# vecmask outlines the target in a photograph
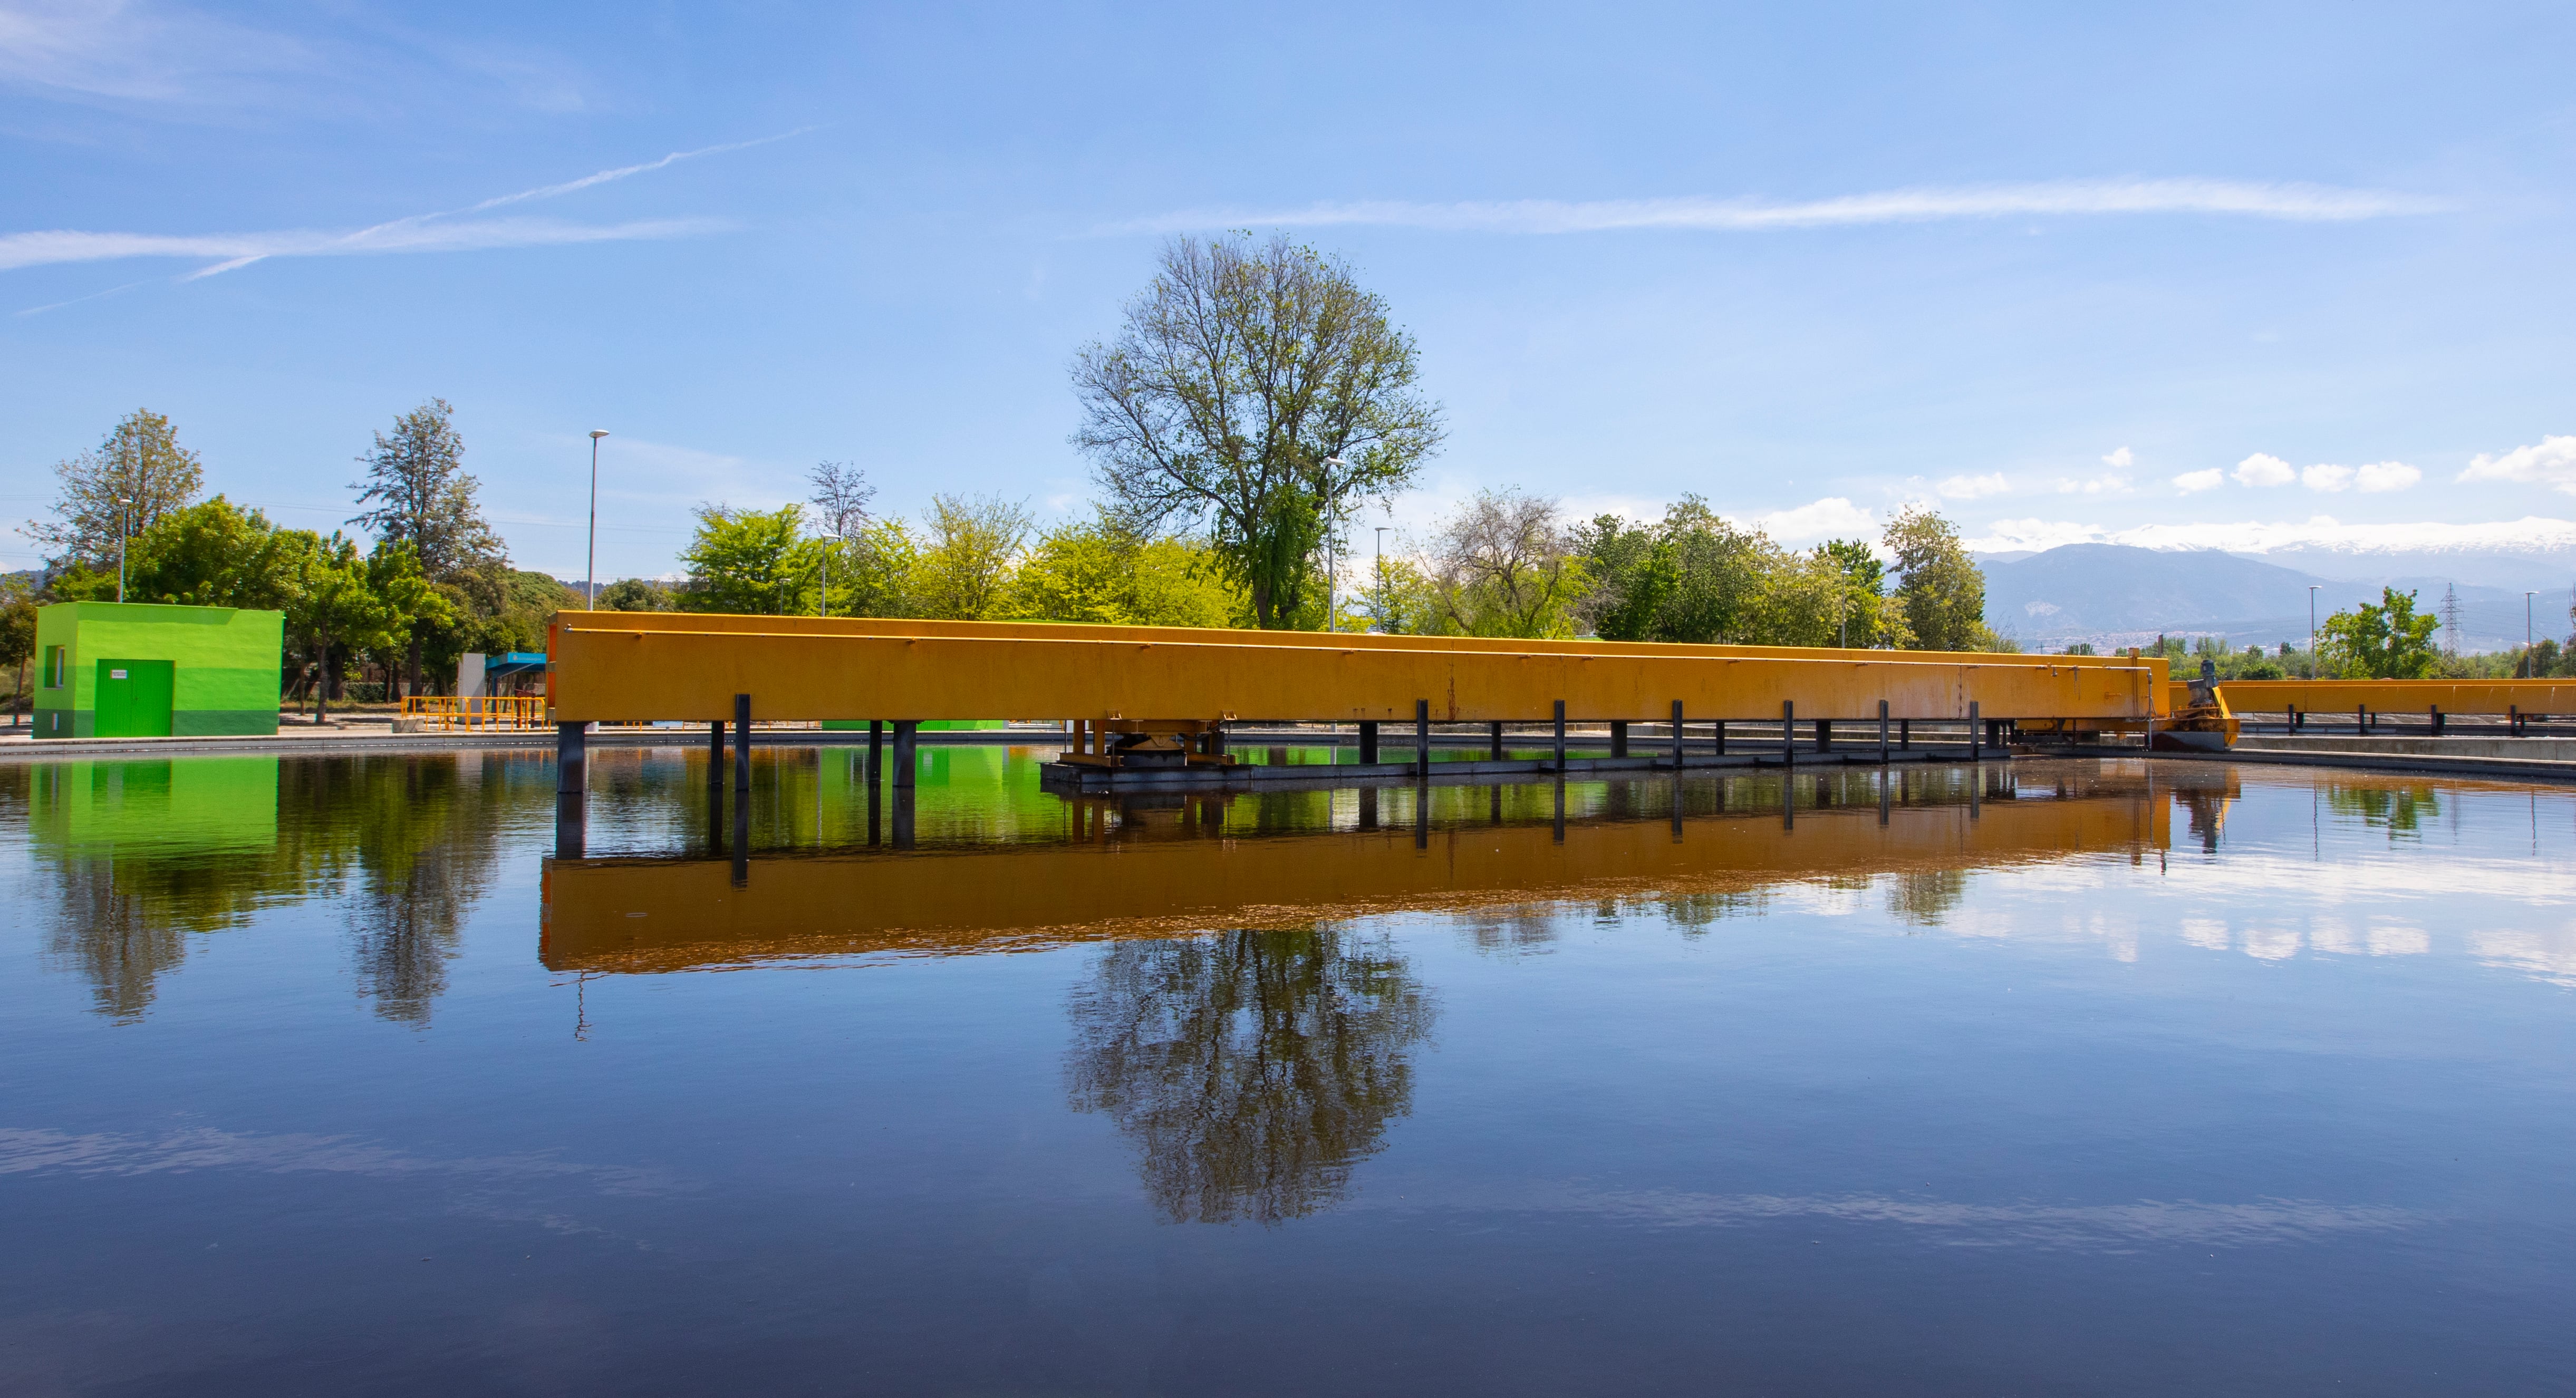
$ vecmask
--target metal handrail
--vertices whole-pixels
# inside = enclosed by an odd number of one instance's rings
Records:
[[[441,731],[541,729],[548,724],[547,701],[543,696],[469,696],[433,695],[404,697],[401,702],[401,717],[426,719]]]

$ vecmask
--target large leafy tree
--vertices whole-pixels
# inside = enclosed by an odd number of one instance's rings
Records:
[[[57,569],[78,565],[113,573],[121,540],[151,527],[165,515],[194,501],[202,487],[203,471],[196,454],[180,447],[167,417],[140,409],[114,425],[98,447],[56,464],[60,492],[51,521],[32,521],[25,527],[29,536],[56,551],[52,562]]]
[[[1203,543],[1142,535],[1113,512],[1100,511],[1093,520],[1071,523],[1043,532],[1015,571],[1007,609],[1014,617],[1086,623],[1217,628],[1235,625],[1244,608],[1240,595],[1223,576],[1222,566]]]
[[[2440,662],[2440,651],[2433,638],[2440,625],[2439,615],[2415,615],[2415,594],[2384,587],[2381,601],[2332,614],[2320,627],[2319,649],[2325,665],[2343,678],[2432,678]]]
[[[913,568],[909,594],[920,616],[961,620],[992,619],[1006,610],[1014,571],[1033,523],[1025,506],[997,497],[936,495],[924,542]]]
[[[375,433],[373,448],[357,460],[367,468],[366,478],[355,485],[362,511],[348,522],[369,529],[380,542],[407,546],[423,576],[451,593],[451,615],[488,611],[497,599],[499,575],[507,569],[506,549],[483,516],[476,496],[478,481],[464,470],[464,444],[453,423],[453,408],[443,399],[434,398],[397,418],[392,431]],[[411,692],[419,692],[424,647],[433,632],[425,627],[408,630],[407,680]]]
[[[1578,533],[1575,543],[1596,586],[1584,607],[1603,639],[1701,644],[1758,641],[1766,570],[1778,551],[1757,531],[1744,531],[1716,514],[1700,496],[1687,495],[1669,507],[1663,520],[1651,527],[1633,526],[1615,516],[1600,516]]]
[[[299,531],[278,531],[259,510],[242,510],[222,495],[170,513],[130,543],[129,595],[133,600],[204,606],[279,609],[289,606],[296,584],[294,561]]]
[[[771,512],[707,504],[698,508],[696,533],[681,557],[690,570],[690,586],[681,601],[687,610],[721,613],[782,615],[803,610],[798,601],[807,579],[818,571],[817,545],[802,536],[803,507],[792,503]]]
[[[33,589],[23,578],[0,578],[0,666],[15,670],[10,694],[11,726],[18,726],[23,719],[22,698],[27,692],[26,670],[33,653],[36,634],[37,608]]]
[[[1896,594],[1897,608],[1910,648],[1955,651],[1989,647],[1994,639],[1984,622],[1985,580],[1950,522],[1934,512],[1911,506],[1889,521],[1882,542],[1893,556],[1900,579]]]
[[[1320,580],[1319,552],[1351,508],[1404,487],[1443,438],[1439,409],[1418,391],[1418,350],[1390,321],[1383,300],[1362,288],[1342,262],[1278,238],[1260,246],[1238,236],[1170,241],[1149,288],[1129,304],[1118,336],[1080,351],[1071,372],[1085,420],[1071,440],[1093,458],[1098,478],[1114,505],[1140,528],[1201,527],[1249,598],[1254,624],[1272,629],[1322,611],[1307,596]]]

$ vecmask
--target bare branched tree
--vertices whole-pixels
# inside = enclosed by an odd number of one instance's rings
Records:
[[[1362,499],[1382,500],[1408,483],[1442,439],[1439,407],[1417,393],[1418,353],[1412,340],[1389,322],[1384,301],[1359,287],[1346,265],[1278,237],[1259,247],[1243,234],[1203,241],[1180,237],[1165,245],[1152,286],[1130,304],[1117,338],[1081,350],[1071,370],[1085,420],[1071,440],[1094,459],[1099,480],[1117,508],[1143,528],[1202,527],[1248,596],[1257,626],[1291,626],[1310,606],[1318,552],[1341,518]]]
[[[55,465],[61,488],[52,522],[29,522],[24,532],[57,551],[56,566],[77,562],[96,567],[112,567],[121,538],[143,531],[165,514],[193,503],[202,487],[202,467],[195,454],[179,446],[168,418],[140,408],[113,427],[98,447]]]
[[[821,525],[834,538],[846,539],[855,537],[872,519],[868,506],[878,491],[868,481],[864,470],[854,463],[823,461],[809,473],[808,480],[814,489],[809,501],[816,507]]]
[[[1585,593],[1587,577],[1557,500],[1509,492],[1483,491],[1442,524],[1431,540],[1427,560],[1443,630],[1463,635],[1536,638],[1568,637],[1575,633],[1575,606]]]

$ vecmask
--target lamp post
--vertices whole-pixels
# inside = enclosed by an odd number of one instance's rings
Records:
[[[120,508],[119,573],[118,595],[117,599],[120,604],[126,602],[127,542],[130,537],[130,507],[135,501],[127,497],[117,497]]]
[[[598,441],[610,433],[605,430],[593,430],[589,432],[592,447],[591,460],[588,542],[586,558],[586,587],[585,610],[595,610],[596,503],[598,470]]]
[[[2317,677],[2316,618],[2316,596],[2320,585],[2309,585],[2311,622],[2309,634],[2308,677],[2313,682]]]
[[[1376,546],[1375,571],[1377,584],[1383,593],[1386,581],[1383,566],[1383,535],[1390,526],[1375,526]],[[1386,599],[1381,595],[1380,604],[1384,604]]]
[[[1327,601],[1327,632],[1338,632],[1337,577],[1336,567],[1338,538],[1337,521],[1327,514],[1327,560],[1328,578]],[[1325,465],[1337,467],[1347,467],[1351,464],[1339,455],[1326,458]]]

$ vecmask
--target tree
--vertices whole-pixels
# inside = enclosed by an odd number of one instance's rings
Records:
[[[916,560],[909,592],[923,617],[977,621],[998,615],[1009,592],[1011,576],[1033,522],[1025,506],[996,497],[934,495],[927,542]]]
[[[306,641],[316,702],[316,722],[326,719],[331,679],[331,657],[335,646],[357,651],[384,644],[388,610],[371,589],[367,561],[360,556],[354,542],[336,531],[326,538],[295,530],[293,561],[293,597],[284,620],[287,632]]]
[[[1908,507],[1888,523],[1882,543],[1893,556],[1900,580],[1896,595],[1897,611],[1908,635],[1905,644],[1914,649],[1957,651],[1986,647],[1996,639],[1984,622],[1985,580],[1951,524],[1939,515],[1919,507]]]
[[[670,589],[652,580],[631,578],[616,581],[600,591],[597,600],[599,609],[628,612],[661,612],[674,610]]]
[[[2322,669],[2345,678],[2426,678],[2433,675],[2441,657],[2432,639],[2441,622],[2437,615],[2414,615],[2415,594],[2384,587],[2381,602],[2334,613],[2320,626],[2319,647]]]
[[[739,510],[721,505],[702,505],[696,510],[697,530],[681,559],[690,569],[690,586],[682,601],[686,611],[781,615],[795,611],[804,580],[815,571],[815,547],[802,538],[802,506],[790,504],[773,511]]]
[[[37,622],[37,607],[33,588],[23,578],[0,579],[0,666],[10,667],[16,672],[10,694],[11,727],[21,726],[24,710],[22,698],[27,692],[25,671],[34,651]]]
[[[1858,540],[1831,540],[1816,549],[1816,561],[1831,567],[1839,574],[1838,611],[1834,645],[1869,649],[1896,641],[1893,612],[1885,591],[1885,568],[1869,544]]]
[[[278,609],[287,607],[295,584],[288,540],[257,510],[243,511],[221,496],[171,512],[131,541],[128,595],[135,600],[203,606]]]
[[[1553,499],[1483,491],[1440,525],[1429,552],[1429,577],[1439,633],[1483,637],[1566,638],[1576,634],[1574,606],[1586,590],[1587,575]]]
[[[369,529],[380,541],[408,544],[423,574],[432,582],[456,587],[472,574],[491,574],[507,566],[506,550],[485,520],[475,497],[479,482],[463,470],[464,445],[452,422],[453,408],[442,399],[434,398],[396,419],[392,434],[375,433],[373,450],[356,460],[368,468],[366,480],[353,486],[364,509],[348,523]],[[424,635],[416,630],[409,636],[408,689],[418,693]]]
[[[1712,511],[1701,497],[1686,494],[1653,528],[1632,526],[1614,516],[1602,515],[1577,534],[1576,546],[1597,586],[1586,607],[1598,636],[1611,640],[1692,643],[1754,643],[1762,612],[1766,573],[1777,551],[1760,532],[1741,530]]]
[[[423,637],[432,632],[452,629],[460,619],[457,604],[449,593],[433,584],[424,573],[417,555],[408,542],[379,540],[367,561],[366,587],[379,604],[378,628],[381,644],[406,650],[411,659],[416,693]]]
[[[1109,510],[1101,510],[1088,522],[1068,524],[1042,533],[1016,570],[1006,610],[1014,617],[1103,624],[1219,628],[1235,625],[1244,608],[1240,595],[1224,578],[1222,564],[1205,545],[1176,539],[1144,537]]]
[[[1264,629],[1287,626],[1307,609],[1307,593],[1320,578],[1314,557],[1341,518],[1363,498],[1382,500],[1411,481],[1442,438],[1439,408],[1417,392],[1418,352],[1412,340],[1389,322],[1384,301],[1360,287],[1345,264],[1279,238],[1257,248],[1246,234],[1212,239],[1178,238],[1165,245],[1153,283],[1129,305],[1117,338],[1083,348],[1071,369],[1085,421],[1070,440],[1089,455],[1113,505],[1142,531],[1203,527]]]
[[[826,535],[820,561],[821,581],[817,599],[818,614],[828,615],[832,589],[830,579],[833,561],[844,541],[863,530],[871,518],[866,507],[877,491],[866,480],[864,471],[853,463],[823,461],[808,475],[815,492],[810,498],[817,509],[821,528]]]
[[[121,539],[150,527],[167,513],[193,502],[202,486],[203,469],[196,455],[179,446],[168,418],[140,408],[115,425],[97,448],[56,464],[60,492],[52,522],[30,521],[26,534],[57,551],[51,563],[57,569],[77,564],[112,573]]]

